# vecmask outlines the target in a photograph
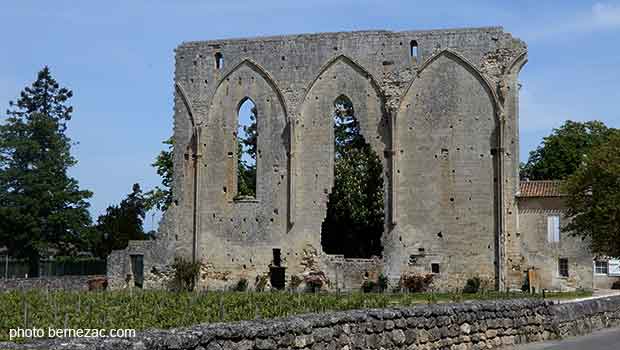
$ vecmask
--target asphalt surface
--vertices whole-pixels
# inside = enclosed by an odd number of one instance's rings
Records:
[[[620,350],[620,328],[615,328],[611,329],[603,330],[582,337],[570,338],[563,340],[529,344],[515,347],[514,350]]]

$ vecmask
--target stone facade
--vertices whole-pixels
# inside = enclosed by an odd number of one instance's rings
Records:
[[[535,277],[531,284],[536,286],[536,289],[557,290],[593,289],[593,257],[588,248],[588,242],[584,242],[580,237],[574,237],[564,232],[560,232],[560,239],[556,242],[550,242],[548,238],[548,219],[550,215],[559,217],[561,227],[566,225],[567,219],[565,215],[564,199],[560,197],[543,197],[539,198],[519,198],[519,232],[521,244],[522,260],[511,268],[519,269],[525,274],[528,270],[532,270]],[[560,276],[559,265],[559,259],[568,259],[568,276]]]
[[[521,272],[522,276],[521,283],[528,277],[531,288],[538,291],[544,290],[568,291],[578,289],[609,289],[614,281],[618,281],[620,278],[594,272],[594,257],[589,248],[589,241],[572,235],[562,230],[570,220],[566,217],[566,197],[561,191],[561,181],[529,181],[521,182],[520,191],[517,196],[518,224],[518,229],[513,240],[519,243],[517,259],[514,255],[508,258],[507,264],[509,269],[516,273]],[[555,217],[559,222],[559,232],[552,238],[549,219]],[[560,260],[565,260],[566,274],[561,273]],[[511,288],[518,288],[517,279]]]
[[[500,28],[394,32],[378,31],[316,34],[182,43],[176,50],[174,138],[175,203],[165,216],[168,223],[159,231],[175,243],[177,256],[203,262],[212,272],[201,282],[204,287],[230,285],[242,278],[250,280],[269,273],[275,249],[280,250],[287,276],[306,276],[312,271],[307,266],[308,252],[315,255],[313,269],[323,271],[331,282],[337,281],[351,290],[359,288],[358,282],[379,270],[394,282],[407,272],[431,272],[431,264],[438,264],[437,288],[462,288],[467,278],[478,275],[500,286],[506,285],[504,237],[516,230],[515,195],[518,184],[518,72],[526,60],[526,45]],[[333,181],[333,103],[342,94],[352,101],[363,136],[381,158],[384,170],[385,223],[382,256],[366,261],[332,258],[321,251],[321,227]],[[257,198],[236,200],[236,147],[237,115],[240,104],[249,97],[258,110]]]
[[[263,320],[223,324],[198,325],[190,328],[163,331],[155,330],[145,331],[134,338],[122,339],[108,338],[104,341],[97,339],[80,338],[68,340],[60,339],[23,344],[0,343],[2,349],[34,349],[57,350],[90,349],[108,350],[125,349],[227,350],[328,349],[375,349],[392,350],[455,349],[462,350],[498,348],[511,345],[588,334],[594,330],[620,326],[620,296],[577,303],[569,303],[557,305],[540,300],[492,301],[444,305],[423,305],[411,308],[378,309],[307,315],[274,320]]]
[[[182,43],[176,50],[174,128],[174,202],[160,226],[161,242],[153,255],[143,251],[147,274],[159,282],[159,275],[150,274],[153,264],[162,270],[175,256],[203,263],[199,288],[224,289],[243,279],[253,282],[270,275],[277,255],[285,281],[320,274],[329,289],[359,289],[364,280],[383,274],[395,285],[403,274],[435,272],[433,288],[441,290],[462,288],[469,277],[477,276],[500,289],[521,289],[525,271],[538,269],[544,289],[592,288],[592,265],[582,245],[571,239],[554,246],[544,244],[544,214],[560,210],[553,199],[538,201],[519,197],[518,73],[527,60],[526,44],[497,28],[397,32],[379,31],[316,34]],[[364,259],[350,259],[322,252],[320,227],[326,215],[327,201],[334,182],[334,142],[333,121],[334,101],[343,94],[352,102],[363,136],[382,161],[385,217],[381,256]],[[250,98],[257,109],[257,186],[255,198],[237,197],[237,131],[239,107]],[[123,253],[115,253],[109,265],[113,280],[124,281],[131,247]],[[570,277],[558,278],[553,273],[560,255],[571,258]],[[552,181],[540,189],[554,191]]]
[[[125,250],[114,251],[108,256],[107,263],[108,287],[111,289],[124,289],[138,286],[142,288],[163,289],[170,288],[169,284],[172,278],[171,264],[174,259],[174,243],[165,239],[157,239],[159,240],[139,241],[130,241],[128,246]],[[135,271],[140,268],[140,272]],[[135,280],[140,278],[140,282]]]

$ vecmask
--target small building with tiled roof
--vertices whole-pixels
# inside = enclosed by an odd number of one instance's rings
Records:
[[[559,197],[567,195],[561,191],[562,181],[558,180],[540,180],[532,181],[526,180],[520,182],[520,189],[518,193],[517,192],[517,197],[523,198],[540,197]]]
[[[562,181],[556,180],[539,180],[533,181],[521,180],[517,194],[518,224],[517,234],[520,238],[520,257],[509,257],[509,259],[519,259],[518,264],[513,260],[513,266],[518,266],[524,270],[524,284],[535,290],[542,290],[609,289],[612,283],[620,278],[615,276],[619,271],[615,271],[616,261],[611,259],[594,259],[590,250],[588,242],[579,237],[573,236],[563,230],[569,219],[566,215],[566,207],[565,202],[567,194],[562,191]]]

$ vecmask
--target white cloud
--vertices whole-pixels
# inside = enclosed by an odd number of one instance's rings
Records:
[[[620,4],[597,3],[592,6],[591,23],[592,27],[607,28],[613,28],[620,27]]]
[[[556,21],[549,21],[539,25],[534,25],[524,36],[528,41],[544,39],[550,39],[571,34],[586,34],[599,31],[612,30],[620,29],[620,2],[615,3],[607,2],[596,2],[590,9],[569,15],[560,16]]]

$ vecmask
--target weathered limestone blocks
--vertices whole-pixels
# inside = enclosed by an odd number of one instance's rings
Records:
[[[0,344],[0,348],[15,349],[99,349],[104,350],[127,349],[230,350],[279,350],[283,349],[336,350],[376,349],[393,350],[454,349],[458,350],[487,349],[522,343],[586,334],[596,329],[620,326],[620,296],[592,301],[554,305],[549,302],[537,300],[487,301],[460,304],[422,305],[410,308],[377,309],[305,315],[282,319],[221,324],[198,325],[190,328],[164,331],[147,331],[132,339],[108,339],[101,341],[78,339],[71,341],[50,341],[33,344]]]

